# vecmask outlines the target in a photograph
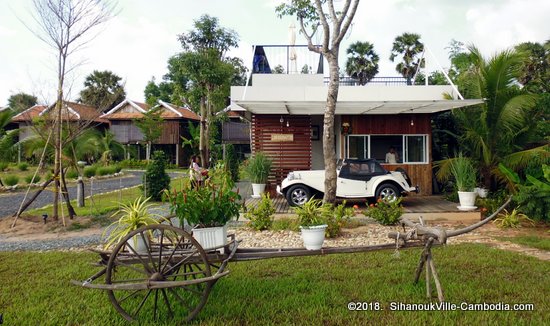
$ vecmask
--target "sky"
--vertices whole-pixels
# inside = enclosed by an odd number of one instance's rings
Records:
[[[218,18],[222,27],[234,30],[239,36],[239,47],[228,54],[242,58],[251,66],[252,46],[264,44],[289,44],[289,25],[295,20],[290,17],[278,18],[274,8],[281,0],[118,0],[118,14],[108,22],[89,34],[94,36],[84,47],[69,57],[73,68],[67,79],[66,90],[69,99],[77,99],[85,78],[94,70],[110,70],[122,78],[129,99],[144,101],[143,89],[153,76],[158,82],[167,71],[166,64],[169,57],[182,51],[176,35],[192,30],[194,21],[205,13]],[[361,0],[353,25],[340,47],[340,67],[344,66],[347,46],[356,41],[370,41],[380,57],[380,76],[398,76],[389,57],[393,40],[404,32],[419,33],[422,41],[434,55],[427,57],[429,70],[449,66],[447,47],[452,39],[477,46],[486,57],[522,42],[543,42],[550,39],[550,0]],[[33,8],[31,0],[0,0],[0,107],[5,106],[10,95],[23,92],[37,96],[40,103],[49,103],[54,99],[56,86],[56,58],[51,48],[36,37],[31,30],[37,30],[37,24],[32,18]],[[295,44],[305,44],[305,38],[298,33]]]

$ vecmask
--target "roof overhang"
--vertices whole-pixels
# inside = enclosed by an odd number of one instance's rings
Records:
[[[483,101],[478,99],[469,99],[465,100],[431,100],[409,101],[338,101],[336,106],[335,115],[342,115],[389,114],[387,115],[400,114],[431,114],[463,107],[471,106],[483,103]],[[255,114],[280,114],[303,115],[320,115],[325,113],[326,101],[244,101],[234,100],[230,109],[236,111],[240,108]]]

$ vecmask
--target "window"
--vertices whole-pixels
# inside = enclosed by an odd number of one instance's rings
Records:
[[[348,158],[365,159],[369,158],[368,136],[361,136],[350,135],[348,138],[348,145],[347,156]]]
[[[406,162],[417,163],[422,163],[427,162],[426,147],[427,149],[426,138],[428,138],[424,135],[404,135],[405,141],[404,140],[405,147],[405,158]]]
[[[346,138],[346,157],[361,159],[374,158],[379,162],[384,163],[386,160],[386,153],[393,147],[396,157],[396,163],[428,163],[428,142],[427,135],[348,135]]]

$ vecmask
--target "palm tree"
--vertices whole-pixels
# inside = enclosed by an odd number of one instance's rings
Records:
[[[359,85],[364,85],[372,79],[378,72],[378,66],[379,56],[374,52],[373,45],[368,42],[362,42],[358,41],[351,44],[347,50],[348,58],[346,65],[346,72],[351,77],[359,80]]]
[[[123,157],[124,153],[124,146],[116,140],[113,133],[107,130],[105,130],[103,134],[96,129],[90,128],[80,135],[75,141],[75,157],[80,160],[94,160],[99,159],[105,165],[109,165],[114,157]]]
[[[390,61],[394,62],[396,58],[402,56],[402,62],[398,63],[395,70],[403,76],[403,77],[407,79],[407,84],[412,86],[412,79],[415,75],[419,67],[424,64],[424,60],[417,56],[424,51],[424,45],[420,41],[420,35],[413,33],[404,33],[396,38],[393,43],[393,46],[390,57]]]
[[[455,110],[454,113],[462,129],[461,142],[469,153],[477,162],[484,185],[489,189],[494,189],[496,179],[499,178],[498,164],[502,162],[508,166],[519,168],[534,160],[544,162],[550,157],[547,144],[530,149],[526,146],[533,140],[531,136],[535,130],[531,126],[538,113],[534,108],[538,97],[517,86],[515,77],[521,66],[522,56],[517,52],[509,50],[498,53],[486,61],[478,49],[472,46],[470,49],[473,67],[464,73],[469,75],[465,78],[464,93],[469,98],[483,98],[485,102],[478,107]]]

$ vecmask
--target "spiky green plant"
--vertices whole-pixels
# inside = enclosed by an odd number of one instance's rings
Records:
[[[107,227],[103,234],[104,239],[108,233],[105,246],[106,249],[122,240],[127,235],[131,232],[141,227],[160,223],[165,218],[157,214],[150,214],[150,208],[155,205],[151,204],[147,204],[150,198],[143,199],[143,197],[138,197],[134,202],[127,204],[122,204],[120,209],[118,211],[111,215],[111,217],[118,217],[120,218]]]

